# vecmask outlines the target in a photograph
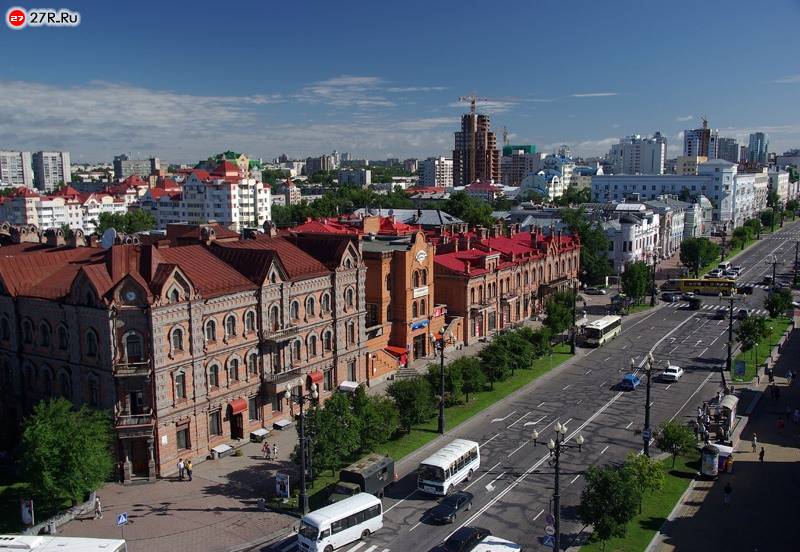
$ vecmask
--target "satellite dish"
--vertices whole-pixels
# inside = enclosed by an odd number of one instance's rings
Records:
[[[107,249],[111,248],[115,241],[117,236],[117,231],[112,227],[104,231],[101,238],[101,246],[103,249]]]

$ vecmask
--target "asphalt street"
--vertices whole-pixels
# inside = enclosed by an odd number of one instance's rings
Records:
[[[718,368],[725,363],[728,321],[715,319],[713,311],[729,302],[705,296],[701,310],[689,311],[683,303],[660,304],[657,309],[623,319],[623,333],[613,341],[597,349],[582,349],[576,358],[501,401],[397,464],[400,480],[389,489],[384,500],[384,527],[366,540],[341,549],[350,552],[416,551],[433,549],[457,528],[469,524],[488,528],[494,534],[521,544],[525,550],[548,550],[542,543],[553,490],[553,475],[545,442],[552,437],[556,421],[568,426],[567,441],[572,444],[580,433],[586,439],[581,451],[569,450],[561,457],[562,524],[562,545],[566,545],[583,529],[575,514],[582,486],[582,474],[588,465],[622,461],[629,452],[641,450],[644,420],[645,384],[631,392],[620,392],[616,387],[623,375],[630,371],[631,361],[640,369],[648,352],[654,354],[656,374],[669,363],[681,366],[686,372],[678,383],[666,384],[654,377],[651,393],[651,418],[653,427],[668,419],[688,420],[697,406],[714,395],[722,382]],[[415,490],[417,465],[422,459],[451,440],[460,437],[481,442],[481,468],[472,481],[458,486],[475,494],[472,510],[462,513],[453,525],[440,526],[427,523],[425,512],[436,503],[435,499]],[[744,268],[737,283],[760,285],[765,275],[772,275],[772,256],[777,259],[776,274],[778,281],[790,282],[794,270],[795,244],[800,238],[800,223],[791,223],[777,233],[764,238],[731,262]],[[767,291],[763,285],[736,303],[750,309],[762,309]],[[268,549],[285,552],[297,549],[292,536]],[[530,435],[535,428],[540,434],[540,443],[535,447]]]

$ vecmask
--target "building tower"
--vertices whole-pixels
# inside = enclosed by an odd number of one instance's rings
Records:
[[[454,186],[464,186],[479,180],[486,182],[500,180],[500,157],[496,145],[496,135],[490,129],[490,116],[476,113],[475,102],[476,98],[472,97],[470,113],[463,115],[461,121],[461,130],[455,133],[455,141],[453,153],[453,180]]]

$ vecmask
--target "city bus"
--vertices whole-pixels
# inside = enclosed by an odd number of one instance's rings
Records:
[[[429,494],[446,496],[454,486],[465,480],[469,480],[473,474],[480,466],[480,454],[478,442],[461,439],[456,439],[421,462],[418,469],[418,489]]]
[[[32,535],[0,535],[0,552],[20,551],[33,552],[127,552],[126,541],[119,539],[109,539]]]
[[[302,518],[298,534],[298,548],[304,552],[327,552],[366,537],[383,527],[382,516],[382,505],[380,499],[369,493],[360,493],[309,513]]]
[[[736,285],[735,280],[718,278],[706,278],[704,279],[683,279],[679,280],[679,287],[682,292],[692,292],[697,294],[716,295],[722,293],[725,295],[732,295],[736,290]]]
[[[617,336],[621,331],[621,316],[615,315],[608,315],[588,324],[583,327],[586,345],[597,347],[601,345]]]

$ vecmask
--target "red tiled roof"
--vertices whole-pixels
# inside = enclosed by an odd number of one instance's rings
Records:
[[[198,180],[203,180],[201,181],[208,180],[210,177],[209,172],[205,170],[201,169],[195,169],[191,171],[191,174],[195,176]]]
[[[290,229],[291,232],[304,233],[319,233],[342,234],[358,234],[358,230],[354,227],[341,224],[331,219],[321,218],[323,219],[307,219],[307,221]]]
[[[179,247],[172,247],[158,250],[159,255],[164,262],[177,265],[189,278],[201,296],[210,297],[252,289],[256,289],[255,285],[232,267],[221,260],[202,245],[188,245]]]
[[[84,248],[51,247],[41,244],[19,244],[0,248],[0,278],[9,294],[48,298],[57,298],[65,296],[69,291],[71,284],[81,267],[102,257],[103,250]]]
[[[467,250],[435,255],[434,260],[435,263],[459,274],[466,274],[466,261],[469,261],[471,266],[470,271],[470,275],[475,276],[484,274],[488,272],[487,270],[478,265],[483,263],[483,259],[490,254],[474,249]]]
[[[271,251],[279,258],[280,262],[290,279],[302,279],[331,273],[328,269],[319,261],[292,243],[282,236],[271,237],[267,236],[259,236],[259,238],[226,243],[215,243],[213,249],[214,253],[232,264],[236,264],[238,270],[247,270],[246,274],[252,279],[260,276],[266,269],[266,263],[272,260],[268,256],[260,255],[256,256],[260,262],[260,266],[244,268],[243,259],[249,256],[247,251]]]
[[[395,221],[393,217],[381,217],[379,232],[381,234],[398,235],[411,233],[420,229],[420,227],[406,224],[401,222]]]

